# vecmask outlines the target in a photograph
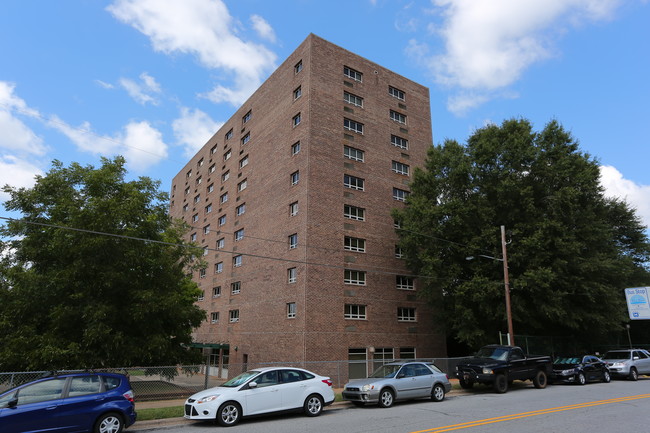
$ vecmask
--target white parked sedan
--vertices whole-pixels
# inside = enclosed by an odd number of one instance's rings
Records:
[[[184,407],[184,417],[193,420],[216,420],[221,426],[232,426],[238,423],[242,417],[281,411],[303,410],[307,416],[319,416],[323,407],[333,403],[335,397],[332,388],[332,382],[329,377],[324,377],[303,369],[284,367],[271,367],[255,369],[245,372],[217,387],[208,389],[195,394],[188,398]]]

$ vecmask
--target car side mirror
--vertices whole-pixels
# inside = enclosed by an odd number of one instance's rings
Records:
[[[405,377],[405,374],[401,373],[397,375],[397,379],[400,379]]]
[[[7,402],[5,407],[7,408],[11,408],[16,407],[18,402],[18,398],[16,397],[13,398]]]
[[[253,381],[248,384],[248,387],[251,389],[257,388],[258,384],[257,383]]]

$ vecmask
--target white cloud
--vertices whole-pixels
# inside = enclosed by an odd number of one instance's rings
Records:
[[[139,83],[130,79],[122,78],[119,81],[120,84],[135,101],[143,105],[150,103],[153,105],[158,105],[158,101],[154,95],[162,93],[160,86],[156,81],[156,80],[145,72],[139,75],[141,82]]]
[[[643,223],[646,227],[650,227],[650,185],[641,185],[623,177],[622,173],[612,166],[600,166],[600,180],[601,184],[605,189],[605,195],[618,198],[625,200],[637,211],[637,215],[641,218]]]
[[[275,33],[273,29],[267,21],[262,17],[258,15],[252,15],[250,18],[254,29],[258,34],[262,38],[269,41],[274,43],[276,41],[276,37]]]
[[[22,188],[20,187],[30,188],[34,186],[35,182],[35,176],[44,174],[40,168],[33,164],[17,157],[9,155],[2,155],[0,158],[0,186],[9,185],[15,188]],[[4,201],[10,198],[8,194],[7,194],[0,190],[0,200]]]
[[[27,155],[36,155],[40,156],[46,154],[47,148],[43,142],[42,138],[36,135],[19,117],[20,115],[39,119],[40,116],[37,110],[29,108],[24,100],[14,94],[15,85],[11,83],[0,81],[0,148],[7,149],[15,153]]]
[[[443,21],[440,26],[430,25],[444,41],[445,53],[428,57],[423,61],[431,71],[438,83],[453,88],[471,90],[478,96],[479,91],[484,94],[473,102],[479,104],[495,96],[494,90],[501,89],[517,81],[528,67],[556,55],[555,41],[569,27],[579,25],[587,21],[596,21],[610,18],[621,0],[431,0]],[[411,48],[422,43],[410,42]],[[450,104],[450,110],[456,104]]]
[[[235,77],[235,88],[231,89],[218,85],[215,90],[205,95],[215,102],[228,102],[236,106],[241,104],[260,84],[263,76],[275,66],[276,55],[263,46],[245,41],[236,35],[235,24],[223,0],[191,0],[162,2],[158,0],[117,0],[106,9],[117,19],[132,26],[150,38],[154,49],[167,54],[182,53],[195,55],[203,66],[213,69],[221,69]]]
[[[187,158],[194,156],[199,149],[206,143],[223,124],[215,121],[203,111],[196,109],[192,111],[184,106],[181,110],[181,116],[173,121],[172,127],[177,140],[184,148],[184,154]]]
[[[114,87],[114,85],[103,81],[98,79],[95,80],[95,84],[96,83],[102,87],[106,89],[113,89]]]

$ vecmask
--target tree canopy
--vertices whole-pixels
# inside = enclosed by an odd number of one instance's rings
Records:
[[[579,150],[578,142],[556,121],[551,121],[538,133],[526,119],[514,119],[479,129],[472,134],[465,145],[449,139],[429,150],[425,169],[415,171],[406,208],[394,211],[394,217],[401,222],[400,241],[407,262],[413,273],[419,276],[419,288],[434,304],[443,306],[448,335],[471,346],[494,341],[500,331],[507,331],[505,305],[500,226],[505,225],[508,236],[507,255],[511,289],[512,314],[515,334],[554,336],[604,335],[609,331],[619,329],[627,319],[623,288],[650,284],[647,266],[650,251],[644,227],[632,208],[624,201],[606,197],[599,181],[599,165],[595,159]]]
[[[124,158],[118,157],[113,160],[103,159],[100,168],[73,163],[68,168],[56,160],[46,175],[37,177],[33,188],[3,187],[11,198],[4,204],[7,210],[23,214],[6,223],[0,230],[3,237],[0,288],[0,371],[166,365],[193,360],[196,355],[182,346],[191,342],[191,331],[201,323],[206,313],[193,304],[200,291],[187,273],[195,252],[183,244],[181,236],[187,228],[170,220],[167,210],[167,194],[158,190],[159,182],[143,177],[133,181],[125,181]]]

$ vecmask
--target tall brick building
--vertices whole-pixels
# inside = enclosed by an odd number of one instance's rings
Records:
[[[373,364],[362,360],[446,356],[444,333],[431,308],[418,298],[418,280],[410,276],[400,255],[391,209],[403,205],[415,166],[422,166],[432,139],[428,89],[380,66],[311,34],[238,110],[173,179],[171,215],[191,224],[190,240],[205,248],[207,269],[194,275],[204,294],[197,302],[207,313],[207,321],[194,333],[195,341],[213,349],[225,363],[240,364],[273,361],[305,361],[350,360],[350,376],[362,376]]]

